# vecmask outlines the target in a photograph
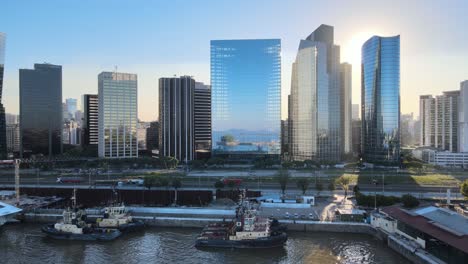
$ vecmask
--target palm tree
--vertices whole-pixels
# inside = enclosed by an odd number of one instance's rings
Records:
[[[171,183],[173,188],[174,188],[175,192],[174,204],[176,205],[177,204],[178,192],[178,187],[179,189],[182,185],[182,182],[180,178],[178,177],[176,177],[172,179]]]
[[[345,198],[347,197],[347,193],[349,189],[350,179],[349,177],[341,176],[335,180],[335,183],[341,187],[345,192]]]

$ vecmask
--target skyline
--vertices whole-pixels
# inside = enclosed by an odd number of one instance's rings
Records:
[[[28,68],[35,63],[49,62],[63,66],[63,98],[77,98],[81,109],[81,95],[88,93],[97,93],[97,75],[102,71],[113,70],[116,64],[119,72],[136,73],[139,80],[138,103],[138,117],[143,121],[157,120],[158,78],[192,74],[196,80],[209,84],[210,76],[210,41],[216,39],[257,39],[280,38],[282,43],[282,120],[287,116],[287,96],[290,92],[291,67],[295,57],[299,40],[321,24],[327,24],[335,27],[335,42],[341,46],[341,61],[353,64],[353,104],[360,103],[360,60],[362,43],[374,35],[386,36],[401,35],[401,114],[413,112],[419,116],[418,105],[419,95],[432,94],[458,89],[461,82],[468,79],[468,63],[462,59],[468,57],[468,50],[464,45],[468,39],[461,26],[468,23],[468,19],[463,13],[468,4],[460,1],[445,3],[434,1],[413,1],[409,4],[403,1],[387,4],[364,1],[321,3],[310,3],[302,1],[276,2],[266,5],[264,0],[253,3],[242,1],[233,5],[211,1],[201,1],[196,4],[186,4],[182,1],[167,3],[154,3],[120,1],[109,6],[109,1],[62,3],[58,1],[37,2],[27,1],[29,8],[24,8],[24,2],[10,1],[2,4],[6,13],[0,19],[0,32],[6,32],[4,103],[7,113],[19,114],[19,69]],[[169,19],[176,10],[182,19]]]

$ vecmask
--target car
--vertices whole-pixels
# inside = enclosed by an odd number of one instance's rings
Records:
[[[311,219],[314,219],[315,218],[313,214],[311,213],[310,212],[308,216],[310,220]]]
[[[285,214],[285,218],[289,219],[290,217],[289,212],[286,212]]]
[[[300,216],[296,213],[295,212],[294,216],[297,220],[299,217]]]

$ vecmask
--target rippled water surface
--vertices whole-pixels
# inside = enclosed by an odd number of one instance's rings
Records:
[[[127,235],[110,242],[100,242],[60,241],[47,238],[40,232],[40,225],[24,224],[2,226],[0,230],[0,263],[163,263],[308,263],[408,263],[405,259],[395,253],[381,242],[369,236],[363,235],[327,233],[311,233],[289,232],[289,238],[285,247],[280,249],[244,250],[198,250],[192,245],[200,229],[174,229],[150,228],[144,232]]]

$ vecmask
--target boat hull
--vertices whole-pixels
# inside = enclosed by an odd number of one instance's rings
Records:
[[[113,240],[119,237],[123,233],[116,229],[99,229],[101,228],[93,229],[90,233],[82,234],[75,234],[66,232],[62,232],[55,229],[53,225],[47,225],[43,226],[41,230],[49,237],[56,239],[65,240],[70,240],[93,241],[108,241]]]
[[[124,224],[119,226],[118,229],[123,233],[135,232],[143,230],[145,226],[144,222],[140,221],[134,221],[136,222],[127,223],[129,224]]]
[[[267,248],[282,247],[287,240],[287,236],[285,232],[281,234],[277,235],[259,239],[237,240],[213,239],[197,239],[195,246],[198,248]]]

